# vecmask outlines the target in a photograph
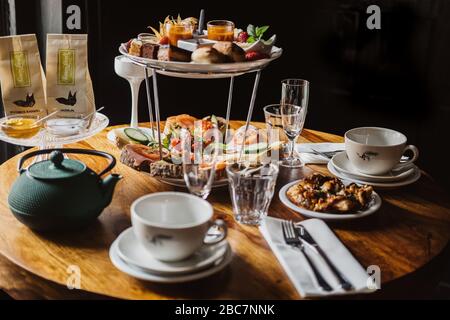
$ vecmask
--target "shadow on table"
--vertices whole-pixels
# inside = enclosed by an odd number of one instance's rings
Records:
[[[140,281],[146,289],[155,293],[169,298],[172,297],[178,299],[214,299],[223,296],[224,291],[227,291],[227,286],[232,276],[232,271],[229,265],[225,269],[215,274],[203,279],[191,282],[176,284],[157,284],[148,282]],[[236,259],[237,257],[232,258]]]
[[[52,242],[57,243],[62,246],[74,248],[87,249],[101,249],[110,246],[113,241],[126,229],[130,227],[131,223],[129,217],[124,214],[122,215],[116,215],[107,219],[101,216],[85,227],[80,229],[63,232],[35,232],[30,230],[29,232],[34,232],[40,237]]]
[[[263,277],[256,279],[246,275],[254,275],[259,273],[257,269],[235,254],[230,265],[220,272],[203,279],[197,281],[178,284],[155,284],[142,282],[146,289],[158,294],[169,298],[184,299],[262,299],[269,296],[273,297],[273,292],[276,292],[275,288],[278,284],[277,280],[273,283]],[[285,299],[289,296],[277,298],[281,299]],[[234,271],[239,269],[239,272]],[[284,279],[279,281],[286,281]]]

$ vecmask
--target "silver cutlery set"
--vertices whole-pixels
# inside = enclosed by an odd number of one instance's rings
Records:
[[[314,262],[309,255],[312,253],[321,257],[338,281],[342,289],[346,291],[350,291],[354,289],[353,285],[348,281],[344,275],[340,272],[322,249],[312,237],[306,229],[305,227],[300,224],[295,224],[291,221],[282,221],[282,226],[283,236],[286,244],[295,248],[305,257],[316,278],[317,282],[323,291],[329,292],[333,291],[333,289],[322,275]]]

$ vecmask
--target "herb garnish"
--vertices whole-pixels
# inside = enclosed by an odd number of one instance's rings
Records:
[[[262,40],[262,38],[264,34],[269,28],[271,26],[262,26],[260,27],[249,24],[247,28],[248,37],[247,42],[249,43],[253,43],[259,40]]]

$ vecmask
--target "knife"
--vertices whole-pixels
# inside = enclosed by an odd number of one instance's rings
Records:
[[[322,257],[331,270],[338,280],[341,286],[345,291],[349,291],[354,289],[353,285],[349,282],[345,276],[339,271],[333,263],[328,257],[327,255],[317,243],[303,225],[299,224],[296,224],[295,227],[298,231],[298,235],[300,239],[304,241],[308,246],[310,248],[316,253]]]

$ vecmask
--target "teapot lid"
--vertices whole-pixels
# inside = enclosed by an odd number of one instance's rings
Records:
[[[62,179],[71,178],[76,176],[82,173],[86,170],[86,165],[80,161],[69,159],[65,159],[63,153],[59,151],[53,151],[50,155],[50,160],[38,162],[32,165],[28,169],[28,174],[37,179],[43,179],[47,180],[56,179]]]

